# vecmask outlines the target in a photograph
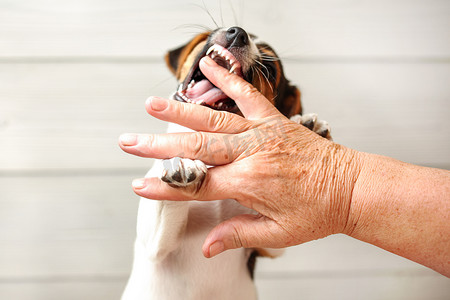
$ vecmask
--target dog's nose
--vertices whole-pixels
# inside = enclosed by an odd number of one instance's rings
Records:
[[[228,43],[227,48],[237,47],[241,47],[245,46],[249,44],[249,40],[248,35],[245,30],[239,27],[231,27],[227,30],[226,37]]]

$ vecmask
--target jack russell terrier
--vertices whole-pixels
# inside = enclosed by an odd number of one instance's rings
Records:
[[[208,259],[203,256],[201,249],[203,242],[210,230],[223,221],[241,214],[256,213],[231,199],[206,202],[194,201],[156,201],[142,198],[139,203],[134,262],[130,278],[121,300],[201,300],[220,299],[247,300],[256,299],[257,295],[253,279],[255,260],[257,256],[276,257],[282,253],[282,249],[236,249],[227,251],[213,258]],[[199,59],[208,55],[220,65],[254,85],[284,115],[316,132],[323,137],[330,138],[330,130],[327,122],[318,120],[315,114],[301,115],[302,109],[299,90],[285,78],[280,60],[273,49],[239,27],[229,27],[199,34],[186,44],[167,53],[166,58],[167,65],[179,82],[178,88],[171,98],[179,101],[208,106],[214,109],[240,114],[237,104],[206,79],[199,69]],[[180,158],[176,158],[169,160],[156,160],[146,177],[159,177],[172,186],[184,188],[201,183],[207,172],[207,166],[202,161]],[[167,132],[186,132],[191,130],[175,124],[170,124]]]

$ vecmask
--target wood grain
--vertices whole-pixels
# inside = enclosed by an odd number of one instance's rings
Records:
[[[124,132],[156,133],[165,131],[165,124],[147,115],[144,108],[144,100],[151,95],[169,95],[177,85],[161,62],[160,64],[35,64],[5,65],[0,69],[1,90],[0,103],[2,109],[0,113],[0,171],[16,170],[63,169],[93,169],[148,168],[150,161],[126,155],[117,147],[118,136]],[[447,117],[450,113],[450,86],[445,78],[450,78],[450,68],[446,64],[308,64],[287,62],[286,67],[287,76],[302,89],[305,112],[314,112],[330,123],[335,141],[355,149],[389,156],[412,163],[442,167],[450,167],[450,121]]]
[[[271,44],[284,56],[297,56],[310,58],[335,57],[341,58],[382,57],[449,59],[450,44],[448,36],[450,4],[447,0],[412,1],[408,0],[354,1],[350,0],[284,1],[277,4],[269,0],[253,0],[249,1],[205,1],[206,7],[219,25],[223,22],[226,26],[241,25]],[[0,4],[0,57],[31,58],[92,57],[160,57],[163,52],[185,41],[187,37],[199,32],[198,26],[190,27],[189,24],[205,25],[214,29],[215,25],[204,10],[202,1],[174,1],[140,0],[118,1],[96,0],[62,1],[2,0]],[[229,4],[234,7],[235,15]]]
[[[124,132],[163,132],[165,124],[148,116],[142,106],[149,95],[167,96],[176,86],[162,59],[165,51],[183,43],[201,29],[197,25],[215,26],[202,7],[202,1],[108,0],[55,1],[49,0],[0,0],[0,299],[36,300],[69,299],[119,299],[131,267],[137,200],[130,187],[131,180],[144,174],[153,161],[125,155],[117,146],[117,137]],[[450,169],[450,22],[450,2],[446,0],[417,1],[413,0],[326,0],[306,1],[233,0],[229,1],[204,1],[218,25],[241,25],[272,45],[282,57],[288,78],[301,88],[305,112],[315,112],[330,123],[335,141],[358,150],[382,154],[413,163]],[[257,266],[256,281],[261,299],[447,299],[450,293],[448,279],[426,268],[377,248],[340,235],[288,249],[287,254],[276,260],[260,259]]]

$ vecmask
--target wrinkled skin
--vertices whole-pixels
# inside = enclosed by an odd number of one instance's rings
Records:
[[[224,222],[214,229],[206,239],[203,250],[205,256],[211,257],[227,249],[242,247],[257,247],[276,248],[295,245],[336,233],[345,232],[347,229],[352,190],[359,171],[353,162],[356,152],[327,140],[281,115],[256,89],[246,82],[235,78],[223,69],[218,70],[230,82],[223,84],[216,80],[217,73],[202,68],[202,72],[216,85],[237,102],[245,118],[229,113],[158,98],[148,99],[146,108],[151,115],[170,122],[175,122],[198,131],[190,134],[141,135],[129,136],[130,140],[122,144],[124,151],[145,157],[168,158],[182,154],[185,158],[198,159],[215,167],[210,169],[202,185],[194,189],[172,188],[156,178],[134,181],[135,190],[139,195],[153,199],[180,200],[190,199],[207,200],[232,198],[244,205],[257,211],[259,215],[240,215]],[[336,192],[335,186],[341,187],[340,192]]]
[[[146,104],[147,111],[153,116],[162,120],[177,123],[199,132],[194,133],[145,135],[129,134],[121,136],[120,147],[125,151],[135,155],[163,159],[178,157],[198,159],[211,166],[202,184],[196,188],[172,188],[158,178],[137,179],[133,183],[134,191],[141,196],[158,200],[210,200],[232,198],[244,205],[257,211],[259,215],[240,215],[220,224],[210,232],[203,246],[203,252],[206,257],[212,257],[226,250],[241,247],[272,247],[276,248],[299,244],[335,233],[343,233],[372,244],[429,267],[450,277],[450,228],[448,220],[450,216],[450,171],[410,165],[387,157],[355,151],[327,140],[282,116],[254,87],[237,76],[231,75],[208,58],[203,58],[200,65],[205,76],[237,103],[244,117],[199,106],[157,98],[149,99]]]

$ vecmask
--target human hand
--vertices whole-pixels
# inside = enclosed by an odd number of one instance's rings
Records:
[[[241,247],[254,247],[277,248],[295,245],[336,233],[350,231],[353,223],[350,219],[352,191],[359,172],[358,152],[333,143],[319,136],[302,126],[290,121],[278,112],[273,105],[252,86],[241,78],[228,72],[207,57],[201,60],[200,66],[205,76],[231,98],[235,100],[245,118],[228,112],[216,111],[206,107],[159,98],[151,98],[146,104],[147,113],[162,120],[176,123],[193,129],[198,132],[178,134],[130,135],[122,136],[120,145],[123,150],[134,155],[164,159],[179,156],[192,159],[198,159],[212,166],[202,184],[196,190],[171,187],[157,178],[147,178],[134,181],[133,186],[137,195],[158,200],[211,200],[231,198],[259,213],[258,215],[240,215],[224,222],[212,230],[204,242],[203,249],[205,257],[211,257],[225,250]]]

